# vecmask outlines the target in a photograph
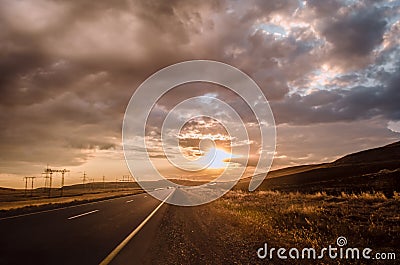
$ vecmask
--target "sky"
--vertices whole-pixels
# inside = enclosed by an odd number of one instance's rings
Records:
[[[173,0],[169,1],[109,1],[3,0],[0,6],[0,187],[24,187],[23,176],[40,176],[46,166],[58,169],[69,168],[65,184],[80,183],[84,170],[89,178],[100,181],[104,174],[107,181],[114,181],[129,173],[122,150],[121,131],[125,109],[136,88],[150,75],[171,64],[196,59],[216,60],[237,67],[255,80],[268,100],[274,115],[277,134],[273,168],[332,161],[348,153],[387,144],[400,139],[400,1],[345,0],[271,1],[254,0],[244,1],[232,0],[210,1]],[[152,147],[152,158],[161,170],[173,175],[167,168],[160,141],[160,125],[170,110],[181,101],[194,96],[211,96],[226,102],[239,112],[247,128],[252,128],[254,118],[240,98],[224,88],[208,84],[195,83],[178,87],[160,99],[152,111],[147,126],[146,142]],[[207,135],[216,141],[221,152],[229,152],[229,136],[218,121],[204,117],[191,120],[183,127],[179,135],[181,151],[189,158],[201,156],[199,142]],[[257,146],[260,136],[256,132],[251,132],[249,168],[257,157]],[[37,185],[42,185],[42,179],[37,179]]]

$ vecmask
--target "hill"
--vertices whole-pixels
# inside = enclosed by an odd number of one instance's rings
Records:
[[[270,172],[267,177],[257,190],[274,190],[287,191],[312,192],[323,191],[336,194],[343,191],[348,192],[375,191],[381,191],[389,196],[393,195],[393,191],[400,191],[400,141],[385,146],[354,153],[345,156],[330,163],[311,165],[306,165],[282,169]],[[242,179],[235,188],[247,190],[249,179]]]
[[[332,165],[342,165],[371,164],[379,164],[383,162],[385,163],[390,162],[400,162],[400,141],[381,147],[371,149],[362,151],[347,155],[333,162]]]

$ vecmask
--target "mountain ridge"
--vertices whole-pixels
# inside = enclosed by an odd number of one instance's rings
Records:
[[[353,153],[344,156],[332,162],[327,163],[297,166],[275,170],[268,173],[267,177],[257,190],[272,190],[291,191],[312,192],[323,191],[335,193],[339,193],[343,191],[349,192],[374,191],[381,191],[388,195],[393,194],[393,191],[400,191],[400,184],[399,180],[400,170],[400,140],[390,144]],[[237,186],[238,189],[247,189],[250,178],[247,178],[240,181]]]

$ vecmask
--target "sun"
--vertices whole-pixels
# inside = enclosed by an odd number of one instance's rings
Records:
[[[208,169],[219,169],[224,168],[226,167],[229,160],[233,157],[231,153],[225,151],[225,150],[217,148],[211,148],[207,155],[208,156],[209,155],[211,159],[214,158],[207,168]],[[212,157],[214,154],[215,151],[215,155],[216,156]]]

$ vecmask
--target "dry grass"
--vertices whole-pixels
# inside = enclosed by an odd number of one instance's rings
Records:
[[[370,193],[351,194],[343,193],[339,196],[332,196],[320,191],[314,194],[290,193],[285,193],[277,191],[261,191],[253,193],[241,191],[232,191],[217,202],[218,209],[232,215],[239,220],[243,226],[257,226],[265,235],[265,241],[272,245],[286,247],[325,247],[330,244],[334,245],[337,237],[345,235],[351,247],[369,247],[376,251],[393,251],[399,253],[398,241],[400,233],[399,193],[395,192],[393,198],[387,198],[382,192]]]

